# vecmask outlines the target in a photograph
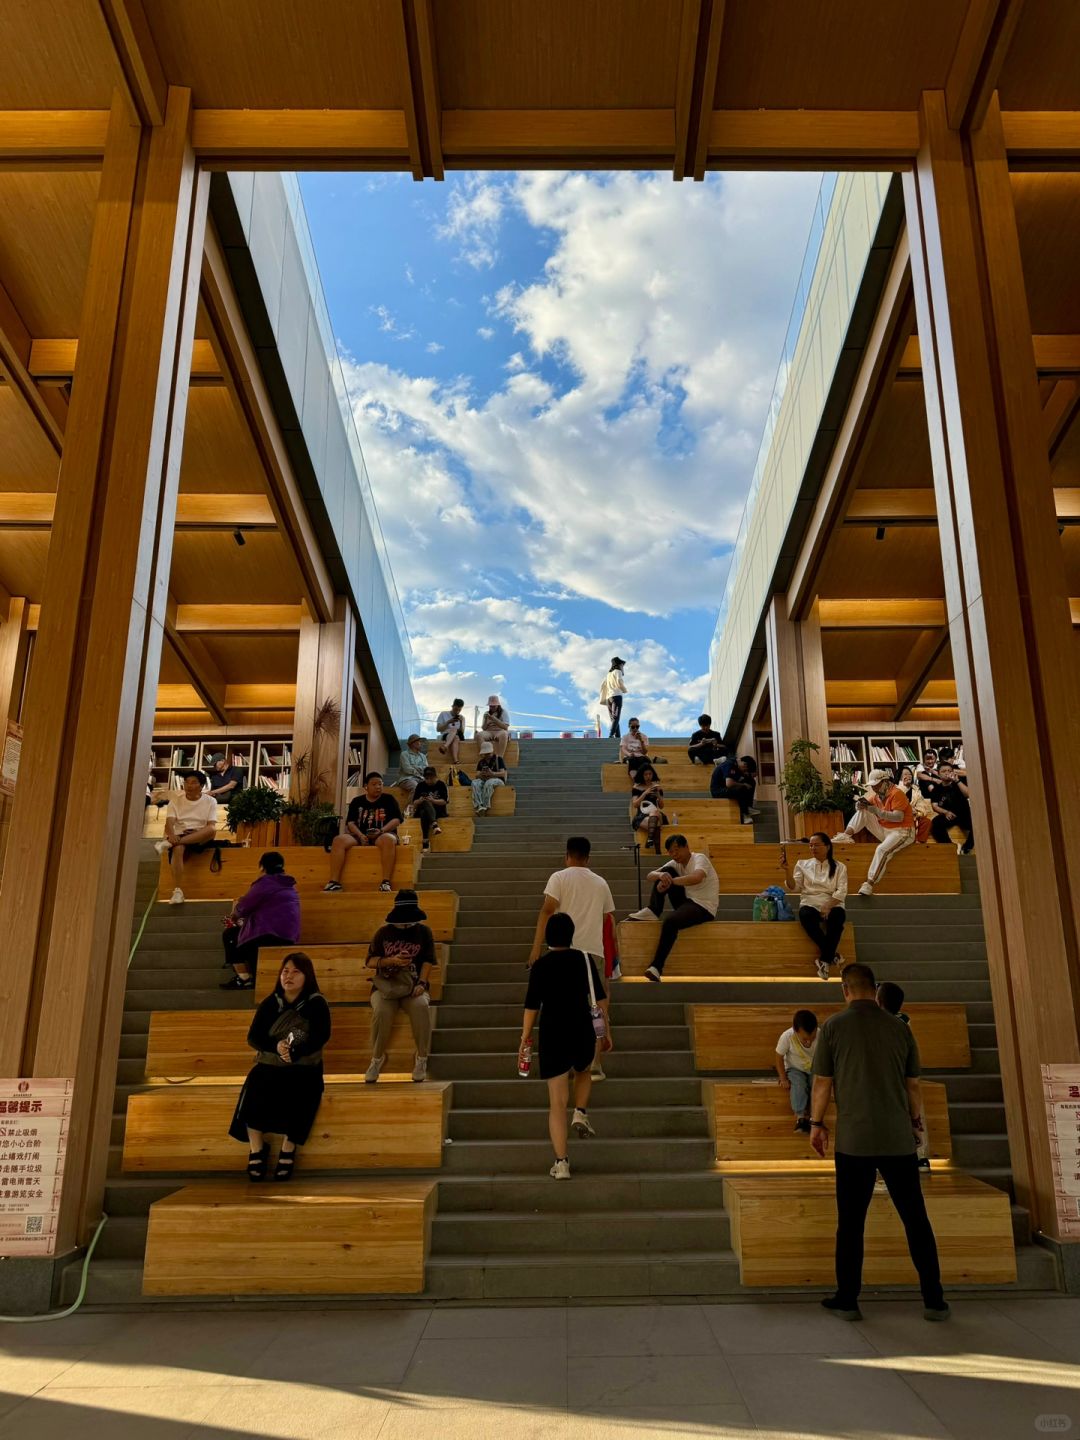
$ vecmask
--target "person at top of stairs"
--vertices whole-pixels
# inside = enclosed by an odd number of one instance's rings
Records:
[[[625,662],[617,656],[612,658],[609,671],[601,685],[600,694],[600,704],[608,710],[610,721],[609,738],[621,738],[620,722],[623,700],[627,690],[623,673]]]
[[[563,911],[550,916],[544,930],[549,953],[539,958],[530,970],[519,1053],[519,1072],[527,1074],[532,1034],[541,1009],[544,1017],[540,1032],[539,1066],[541,1078],[547,1080],[550,1105],[548,1123],[555,1159],[549,1173],[556,1180],[569,1179],[567,1115],[571,1071],[573,1075],[573,1131],[582,1139],[596,1134],[587,1114],[592,1082],[590,1068],[598,1044],[604,1052],[613,1049],[606,991],[592,957],[574,946],[575,922]]]

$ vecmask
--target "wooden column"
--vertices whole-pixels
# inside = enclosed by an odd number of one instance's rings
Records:
[[[981,129],[964,138],[948,128],[942,93],[922,97],[920,154],[914,172],[905,177],[905,195],[951,643],[976,830],[976,848],[1016,1191],[1043,1231],[1057,1233],[1051,1163],[1039,1069],[1041,1062],[1080,1062],[1077,1028],[1080,855],[1075,826],[1080,807],[1080,768],[1075,731],[1080,689],[1011,190],[996,96]]]
[[[323,624],[313,619],[304,605],[300,631],[294,723],[292,785],[293,798],[306,798],[314,785],[318,800],[331,801],[340,812],[344,807],[355,660],[356,619],[349,600],[339,595],[335,602],[335,620]],[[316,717],[327,711],[328,703],[337,707],[335,715],[316,728]],[[297,759],[306,756],[303,773],[298,772]]]
[[[807,739],[820,746],[814,760],[825,781],[831,780],[828,723],[818,601],[814,601],[806,621],[796,621],[789,618],[788,596],[779,594],[773,596],[766,623],[770,710],[777,770],[786,762],[791,745],[797,739]],[[791,813],[780,802],[781,839],[794,839]]]
[[[26,597],[13,597],[9,600],[7,615],[0,627],[0,731],[7,720],[17,720],[24,682],[28,647],[28,631],[27,626],[29,607]]]
[[[113,104],[95,216],[69,417],[65,436],[36,653],[24,709],[25,742],[12,820],[11,847],[20,857],[19,883],[0,894],[0,991],[0,1074],[74,1077],[76,1087],[56,1253],[71,1249],[100,1214],[130,933],[145,776],[162,639],[206,215],[207,179],[198,175],[190,142],[190,92],[171,90],[164,125],[149,131],[134,124],[123,98]]]

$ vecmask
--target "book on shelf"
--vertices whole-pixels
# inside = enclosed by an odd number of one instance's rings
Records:
[[[884,764],[892,764],[894,761],[894,756],[890,750],[883,746],[871,744],[871,758],[875,763]]]
[[[831,748],[831,759],[834,764],[852,764],[859,763],[859,758],[855,753],[851,746],[844,742],[836,742]]]

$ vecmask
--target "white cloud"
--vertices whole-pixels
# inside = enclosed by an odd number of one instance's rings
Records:
[[[459,257],[475,269],[493,267],[498,254],[497,242],[506,200],[506,186],[500,182],[493,182],[479,175],[472,175],[453,183],[449,193],[446,222],[438,229],[439,237],[457,242]]]
[[[492,327],[486,326],[482,326],[477,329],[477,335],[482,339],[486,341],[492,340],[495,335],[495,331]]]
[[[439,354],[444,348],[442,344],[433,340],[427,343],[425,347],[428,354]]]
[[[380,304],[371,308],[372,312],[378,317],[380,331],[390,335],[394,340],[405,341],[414,338],[416,333],[414,327],[401,328],[395,316],[385,305]]]

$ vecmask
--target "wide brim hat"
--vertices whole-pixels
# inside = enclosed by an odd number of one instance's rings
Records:
[[[611,668],[623,668],[626,662],[621,658],[616,656],[611,659]]]
[[[478,754],[482,755],[494,753],[494,744],[490,741],[481,741]]]
[[[392,910],[386,915],[386,923],[415,923],[424,921],[428,917],[419,905],[417,891],[410,889],[402,889],[397,892]]]
[[[409,735],[405,744],[410,745],[415,741],[418,742],[422,740],[421,736],[415,733]]]
[[[891,782],[893,778],[889,772],[879,769],[874,769],[869,774],[867,783],[871,787],[875,787],[880,784],[887,782]]]

